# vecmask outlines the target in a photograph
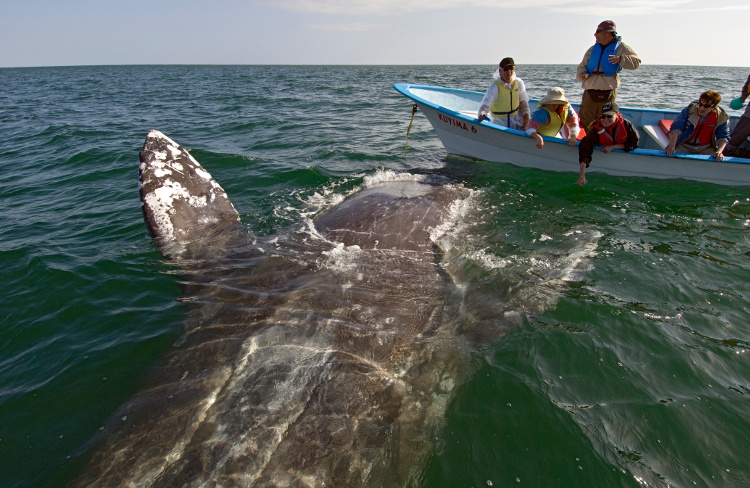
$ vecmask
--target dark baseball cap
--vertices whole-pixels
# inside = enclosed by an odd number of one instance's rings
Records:
[[[616,113],[620,112],[619,111],[619,107],[615,102],[611,102],[604,105],[602,107],[601,113],[603,114],[611,112]]]

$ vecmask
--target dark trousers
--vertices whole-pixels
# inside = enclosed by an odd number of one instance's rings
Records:
[[[742,116],[735,127],[731,134],[730,139],[726,147],[725,151],[730,152],[737,149],[750,135],[750,117]]]
[[[585,129],[588,129],[588,126],[600,117],[602,107],[606,104],[615,101],[617,93],[616,90],[612,90],[609,95],[609,97],[603,99],[599,97],[594,97],[591,92],[598,92],[593,95],[600,95],[605,92],[601,90],[584,90],[579,112],[580,126]]]

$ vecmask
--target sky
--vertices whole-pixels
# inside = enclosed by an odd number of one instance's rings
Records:
[[[645,64],[720,66],[750,66],[750,56],[746,49],[750,1],[638,0],[601,1],[579,0],[90,0],[0,0],[0,67],[147,64],[494,64],[505,56],[512,56],[517,64],[577,64],[594,41],[594,30],[601,20],[613,19],[624,42],[631,46]]]

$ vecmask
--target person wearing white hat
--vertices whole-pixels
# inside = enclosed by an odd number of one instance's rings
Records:
[[[579,133],[578,116],[566,97],[563,88],[553,86],[537,104],[537,108],[531,115],[526,131],[536,142],[536,147],[541,150],[544,145],[543,135],[553,137],[560,134],[571,146],[575,145]]]

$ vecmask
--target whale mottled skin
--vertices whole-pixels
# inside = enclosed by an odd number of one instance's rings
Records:
[[[140,154],[139,178],[142,207],[146,225],[152,237],[163,247],[176,243],[193,242],[210,228],[214,233],[221,232],[228,228],[236,227],[239,223],[239,215],[223,189],[203,167],[184,149],[162,133],[154,130],[149,133]]]
[[[140,155],[141,196],[146,225],[160,248],[181,270],[189,308],[185,335],[148,377],[146,386],[115,414],[98,449],[74,485],[79,486],[405,486],[419,475],[441,429],[445,407],[468,369],[467,348],[443,316],[446,302],[455,287],[438,265],[440,251],[431,238],[430,231],[450,218],[448,206],[467,195],[463,188],[410,180],[385,183],[358,192],[319,218],[312,236],[299,242],[282,237],[261,246],[237,221],[237,213],[219,185],[183,148],[155,130],[149,134]]]
[[[141,199],[146,226],[162,252],[180,272],[187,310],[185,333],[148,376],[142,388],[111,417],[74,486],[193,487],[389,487],[416,486],[427,459],[439,443],[445,411],[456,390],[472,372],[471,341],[483,335],[496,339],[515,323],[502,318],[523,309],[512,296],[500,300],[464,295],[441,263],[445,254],[436,235],[453,222],[455,208],[471,194],[462,186],[412,176],[368,185],[316,218],[313,224],[263,241],[240,224],[237,212],[213,177],[178,144],[157,131],[150,132],[140,154]],[[514,293],[523,287],[507,286]]]

